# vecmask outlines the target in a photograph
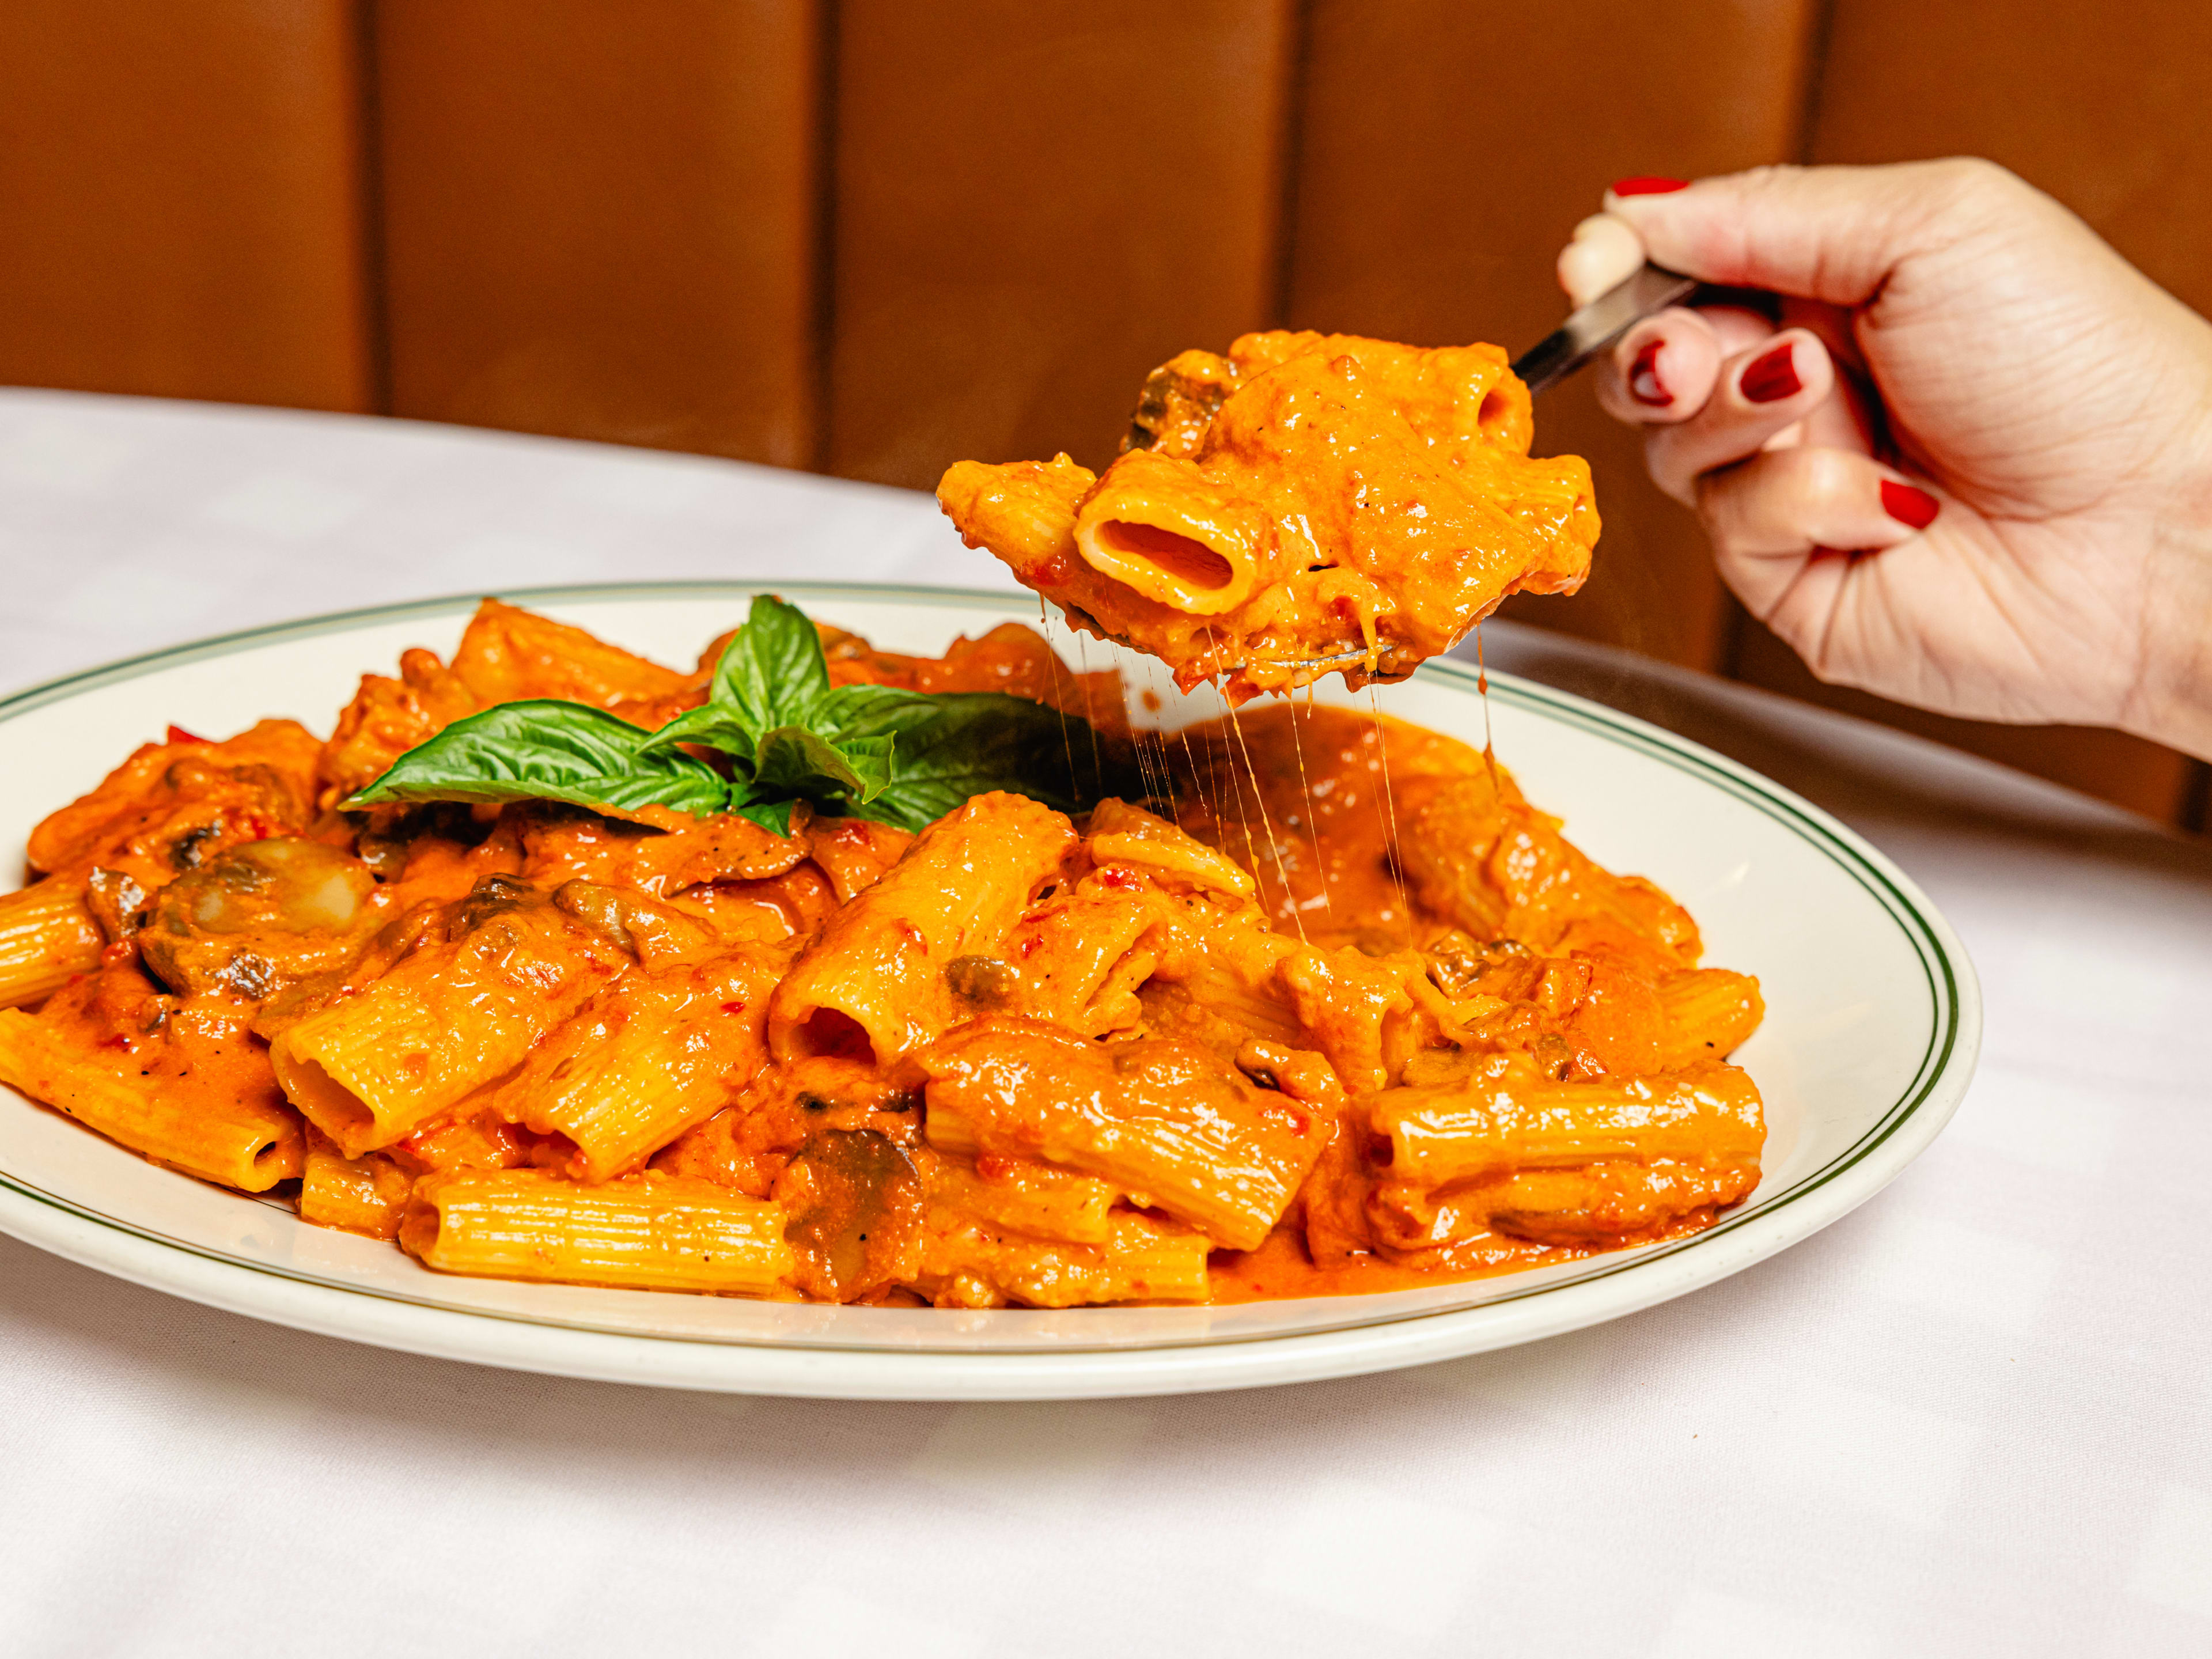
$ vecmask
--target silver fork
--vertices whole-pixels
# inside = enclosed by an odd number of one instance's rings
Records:
[[[1580,369],[1637,323],[1683,301],[1700,285],[1696,280],[1647,262],[1629,277],[1594,301],[1573,312],[1562,325],[1512,363],[1513,372],[1527,384],[1532,394],[1542,392]]]

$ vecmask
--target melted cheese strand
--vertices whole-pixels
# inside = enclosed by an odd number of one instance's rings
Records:
[[[1094,765],[1094,795],[1103,794],[1103,763],[1091,701],[1091,684],[1087,659],[1087,647],[1083,635],[1079,631],[1074,634],[1079,651],[1079,681],[1083,692],[1085,720],[1090,729],[1091,744]]]
[[[1302,944],[1310,944],[1304,924],[1302,908],[1289,880],[1281,847],[1274,835],[1264,794],[1261,791],[1238,714],[1231,708],[1231,720],[1260,811],[1262,825],[1269,837],[1270,845],[1284,892]]]
[[[1209,796],[1205,779],[1200,769],[1188,735],[1188,727],[1187,724],[1178,728],[1176,733],[1180,739],[1188,762],[1194,786],[1201,807],[1207,817],[1218,824],[1219,815],[1212,799]]]
[[[1236,777],[1232,761],[1230,772],[1230,782],[1234,787],[1241,825],[1247,840],[1245,866],[1256,878],[1259,873],[1256,840],[1252,831],[1249,814],[1246,808],[1243,781]],[[1237,727],[1235,708],[1222,693],[1217,680],[1214,684],[1217,696],[1222,703],[1224,712],[1242,738],[1241,727]],[[1255,796],[1259,793],[1255,770],[1252,774]],[[1219,659],[1218,645],[1213,651],[1217,665]],[[1228,746],[1224,742],[1220,746],[1225,754]],[[1209,643],[1212,638],[1208,629]]]
[[[1333,908],[1328,890],[1326,867],[1320,843],[1314,803],[1304,752],[1294,696],[1285,700],[1299,775],[1310,839],[1313,848],[1315,873],[1320,884],[1325,915],[1333,921]]]
[[[1498,780],[1492,735],[1489,691],[1480,625],[1479,622],[1474,629],[1478,659],[1478,688],[1484,718],[1485,737],[1484,757],[1493,787],[1497,787]]]
[[[1389,765],[1387,740],[1375,689],[1370,686],[1370,702],[1382,779],[1382,800],[1388,815],[1388,840],[1385,860],[1395,881],[1409,949],[1413,943],[1413,921],[1398,845],[1399,834]]]
[[[1058,713],[1069,772],[1070,793],[1074,794],[1077,783],[1077,773],[1060,678],[1062,665],[1052,638],[1050,617],[1047,601],[1040,595],[1041,631],[1045,640],[1053,684],[1055,708]]]

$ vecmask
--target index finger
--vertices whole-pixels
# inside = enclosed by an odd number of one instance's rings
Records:
[[[1627,278],[1644,263],[1644,246],[1633,229],[1624,220],[1602,213],[1589,216],[1577,225],[1568,245],[1561,251],[1557,262],[1558,278],[1572,307],[1578,308],[1591,302]]]
[[[1653,261],[1711,283],[1765,289],[1848,307],[1873,299],[1903,259],[1957,238],[1960,218],[1986,173],[1979,164],[1941,161],[1875,167],[1770,167],[1698,180],[1685,188],[1660,194],[1607,194],[1606,211],[1632,226]]]

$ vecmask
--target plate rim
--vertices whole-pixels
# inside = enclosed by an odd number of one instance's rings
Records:
[[[806,1339],[635,1333],[498,1310],[466,1310],[225,1255],[80,1206],[0,1170],[0,1231],[84,1265],[180,1297],[269,1321],[387,1347],[522,1370],[669,1386],[838,1397],[968,1399],[1066,1398],[1238,1388],[1388,1369],[1535,1340],[1666,1302],[1803,1240],[1873,1196],[1927,1147],[1964,1097],[1978,1056],[1982,1014],[1978,975],[1956,932],[1907,874],[1834,816],[1733,758],[1636,716],[1507,672],[1488,676],[1491,692],[1698,776],[1793,830],[1848,872],[1907,937],[1925,974],[1935,1016],[1926,1050],[1905,1090],[1850,1146],[1784,1189],[1693,1236],[1595,1261],[1591,1271],[1462,1307],[1348,1318],[1322,1331],[969,1353],[810,1342]],[[486,589],[268,623],[164,647],[58,676],[0,698],[0,725],[110,685],[254,647],[472,609]],[[1027,606],[1019,591],[896,583],[705,578],[496,588],[489,596],[525,605],[737,599],[760,593],[1016,613]],[[1446,658],[1424,664],[1419,676],[1473,692],[1481,670]]]

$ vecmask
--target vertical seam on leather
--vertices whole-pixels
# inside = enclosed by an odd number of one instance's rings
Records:
[[[2212,763],[2191,759],[2179,790],[2175,814],[2176,821],[2186,830],[2201,835],[2212,831]]]
[[[361,272],[358,325],[363,331],[365,389],[371,412],[385,416],[393,412],[385,203],[378,19],[379,0],[355,0],[353,26],[356,64],[357,216]]]
[[[1297,215],[1310,31],[1310,11],[1316,0],[1283,0],[1285,36],[1282,50],[1282,103],[1277,123],[1278,174],[1274,208],[1273,260],[1265,326],[1278,328],[1293,326],[1291,313],[1297,242]]]
[[[836,306],[839,83],[842,0],[817,0],[815,76],[817,88],[812,209],[815,218],[811,239],[812,276],[811,392],[812,409],[807,470],[822,474],[830,471],[832,436]]]
[[[1794,160],[1801,165],[1811,164],[1816,145],[1837,0],[1808,0],[1808,21],[1802,52],[1803,75],[1801,116]]]

